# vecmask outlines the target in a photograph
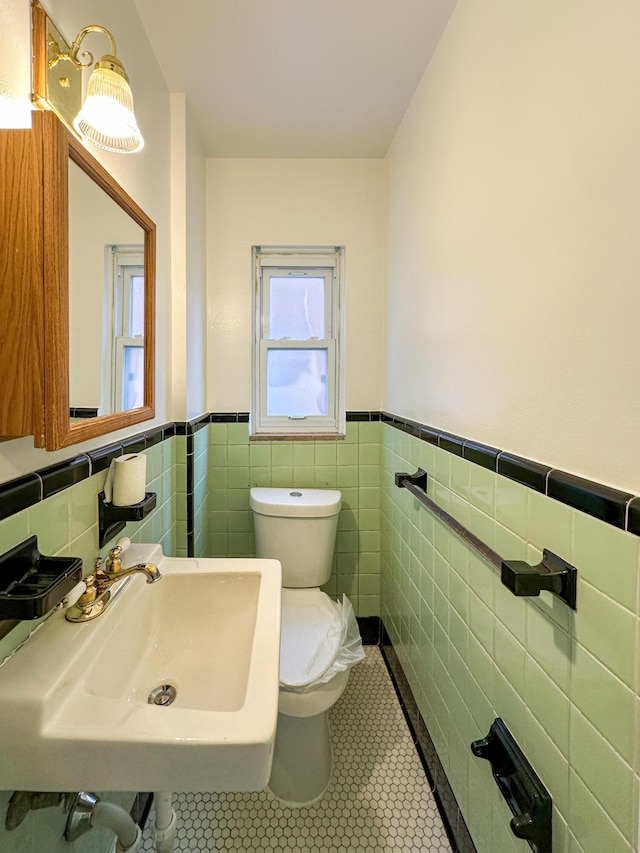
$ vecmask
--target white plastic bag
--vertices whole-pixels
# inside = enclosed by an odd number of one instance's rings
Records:
[[[344,594],[341,602],[332,602],[337,612],[337,618],[328,631],[327,641],[333,641],[337,632],[340,636],[340,644],[335,660],[324,672],[311,682],[300,686],[288,685],[281,684],[281,688],[289,692],[306,693],[331,680],[337,673],[347,670],[363,659],[365,655],[355,615],[351,603]]]

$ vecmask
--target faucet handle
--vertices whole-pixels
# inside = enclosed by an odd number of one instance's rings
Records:
[[[120,572],[122,569],[122,565],[120,557],[123,552],[123,548],[121,545],[117,545],[110,550],[105,566],[105,570],[107,574],[114,574]]]

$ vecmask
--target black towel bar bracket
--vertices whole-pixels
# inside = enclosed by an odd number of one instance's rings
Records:
[[[395,473],[395,486],[406,489],[441,520],[451,528],[466,542],[475,549],[489,562],[501,571],[501,581],[515,596],[538,596],[543,589],[549,591],[557,596],[573,610],[577,610],[577,569],[545,548],[541,563],[533,566],[523,561],[506,560],[427,496],[427,472],[419,468],[414,474],[402,473]]]
[[[496,717],[486,737],[471,744],[471,750],[475,756],[489,761],[494,779],[500,791],[510,808],[514,816],[510,822],[511,830],[516,837],[527,840],[531,848],[537,853],[552,853],[552,798],[522,752],[502,719]]]
[[[545,548],[541,563],[534,566],[522,561],[504,560],[501,567],[501,581],[517,596],[538,596],[542,590],[547,590],[553,593],[574,610],[577,610],[577,569]]]

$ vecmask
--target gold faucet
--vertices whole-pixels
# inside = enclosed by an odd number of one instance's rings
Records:
[[[123,550],[120,546],[116,546],[110,551],[103,570],[101,557],[96,558],[94,565],[94,573],[85,579],[86,589],[74,605],[68,608],[65,614],[67,620],[73,622],[85,622],[96,618],[104,612],[112,598],[110,588],[115,584],[135,574],[140,573],[146,575],[146,583],[154,583],[163,577],[156,565],[149,563],[140,563],[126,569],[122,569],[121,555]]]

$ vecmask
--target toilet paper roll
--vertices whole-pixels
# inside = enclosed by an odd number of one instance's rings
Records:
[[[112,502],[114,506],[129,506],[140,502],[145,498],[146,490],[146,456],[142,454],[129,454],[113,459],[104,489],[106,502]]]

